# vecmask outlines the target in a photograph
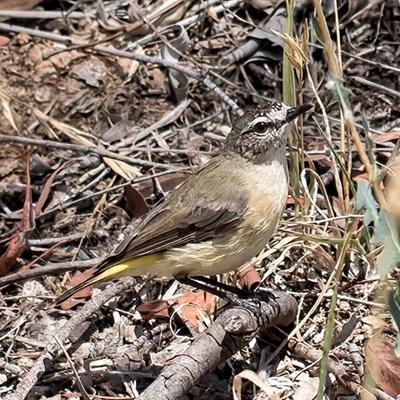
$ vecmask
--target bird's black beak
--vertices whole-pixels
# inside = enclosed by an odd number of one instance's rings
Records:
[[[310,110],[312,107],[313,109],[313,105],[309,104],[305,104],[307,105],[302,105],[295,107],[291,108],[287,111],[286,122],[287,123],[288,123],[294,120],[294,119]]]

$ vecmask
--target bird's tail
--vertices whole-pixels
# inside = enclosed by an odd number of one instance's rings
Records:
[[[151,272],[151,264],[160,259],[162,255],[158,253],[154,254],[137,257],[130,260],[121,260],[110,263],[107,259],[99,265],[92,268],[93,275],[70,289],[57,298],[55,303],[57,306],[81,290],[89,286],[97,283],[111,281],[119,278],[123,276],[139,276]]]

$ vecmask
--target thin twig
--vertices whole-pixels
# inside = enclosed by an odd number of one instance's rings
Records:
[[[362,77],[358,77],[357,76],[353,77],[349,77],[360,84],[368,86],[372,88],[377,89],[382,92],[384,92],[392,96],[396,97],[400,97],[400,92],[389,88],[385,86],[369,80]]]
[[[67,17],[74,19],[83,19],[87,17],[86,13],[80,12],[76,12],[67,13],[60,11],[40,11],[28,10],[24,11],[20,10],[0,10],[0,17],[17,19],[21,18],[22,19],[59,19]]]
[[[7,285],[26,280],[49,275],[58,275],[64,272],[70,271],[78,269],[87,269],[92,267],[100,262],[102,258],[95,258],[89,260],[69,262],[54,263],[50,263],[43,266],[36,266],[33,268],[24,271],[20,271],[6,276],[0,277],[0,286]]]
[[[40,215],[37,219],[41,219],[53,213],[58,211],[62,211],[69,207],[70,207],[79,203],[93,198],[125,187],[134,184],[155,178],[160,176],[177,172],[182,172],[190,170],[188,167],[178,167],[171,170],[158,173],[154,173],[150,175],[140,177],[128,182],[125,182],[119,185],[96,192],[84,197],[78,199],[57,204],[56,206]]]
[[[144,166],[161,168],[168,169],[175,167],[170,164],[162,164],[136,158],[124,156],[101,148],[96,146],[86,146],[49,140],[34,139],[25,137],[10,136],[4,134],[0,134],[0,143],[15,143],[45,147],[62,149],[85,153],[93,153],[103,157],[107,157],[122,161],[131,164],[136,164]]]

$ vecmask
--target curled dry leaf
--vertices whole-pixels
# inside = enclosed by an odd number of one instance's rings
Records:
[[[155,26],[169,26],[181,20],[187,8],[187,2],[180,0],[171,0],[163,2],[149,13],[146,9],[148,15],[144,16],[143,11],[139,6],[132,2],[131,5],[130,15],[138,21],[132,26],[138,25],[130,33],[135,36],[149,33],[151,30],[147,23],[148,22]]]
[[[186,54],[190,41],[187,31],[180,24],[166,28],[162,33],[165,37],[165,41],[169,41],[169,46],[164,44],[161,53],[164,60],[178,63],[181,53]],[[179,103],[180,102],[186,100],[189,84],[189,80],[186,75],[179,71],[169,69],[168,73],[170,85],[175,96]],[[169,39],[167,35],[173,35],[173,38]]]
[[[253,265],[249,262],[240,267],[237,271],[238,276],[240,285],[244,289],[252,291],[256,289],[261,282],[261,278],[258,272],[254,269]]]

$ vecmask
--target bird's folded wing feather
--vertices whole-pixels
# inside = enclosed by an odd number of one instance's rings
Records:
[[[136,232],[125,239],[104,262],[104,265],[109,265],[115,262],[120,262],[144,255],[151,254],[190,243],[196,243],[214,238],[235,228],[242,220],[247,202],[242,192],[236,189],[227,173],[218,173],[217,179],[213,178],[213,187],[209,186],[209,181],[199,180],[202,170],[198,175],[193,176],[183,184],[178,193],[172,193],[164,203],[154,209],[143,221],[139,226]]]

